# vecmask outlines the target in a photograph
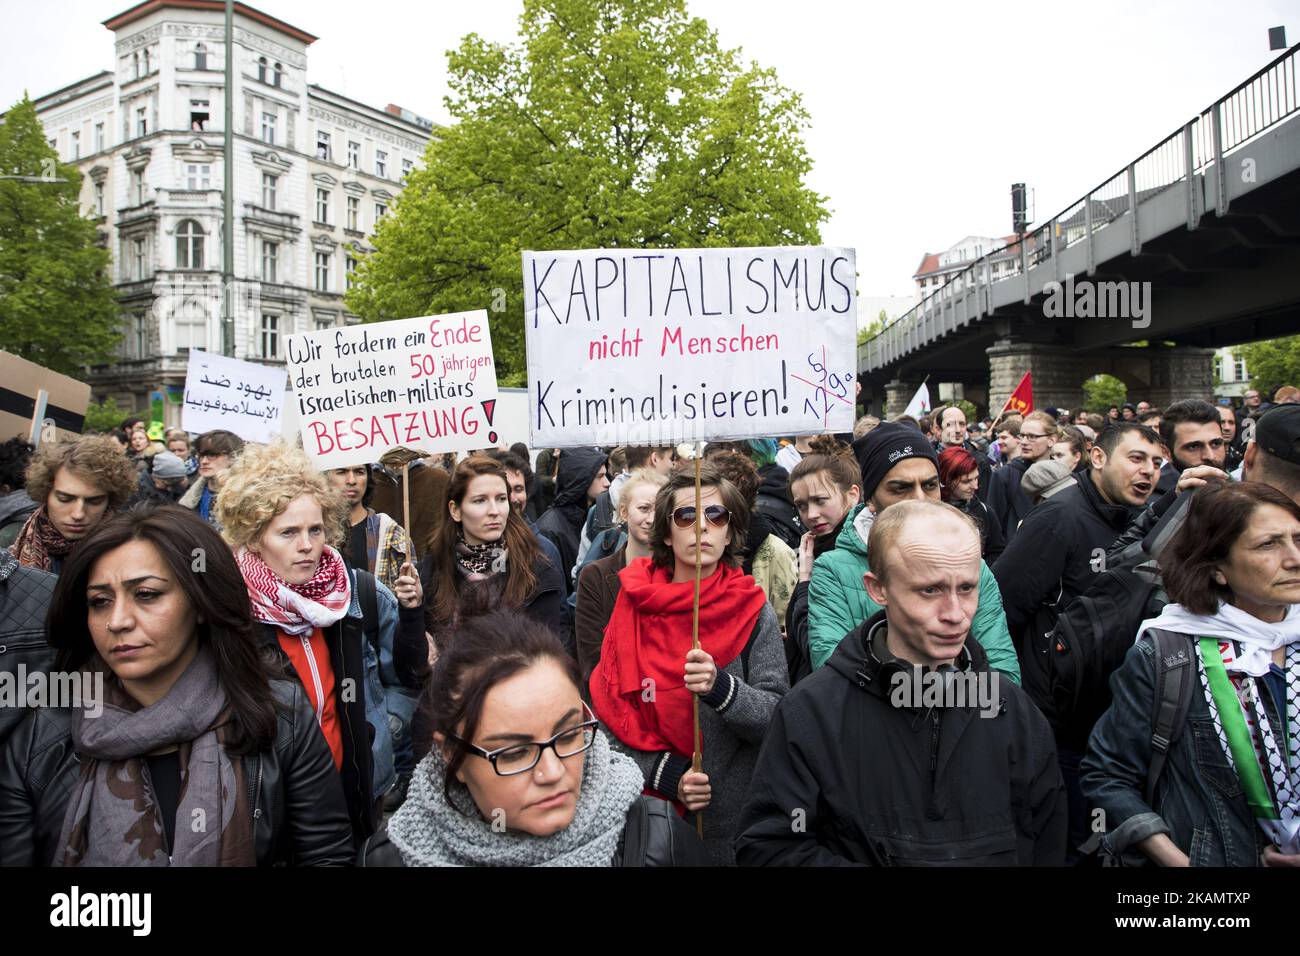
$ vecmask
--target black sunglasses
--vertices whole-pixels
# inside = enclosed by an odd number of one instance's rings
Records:
[[[720,505],[710,505],[704,509],[703,513],[706,520],[715,527],[723,527],[729,524],[731,514],[728,509]],[[672,515],[673,520],[677,527],[685,529],[693,526],[696,522],[696,510],[694,506],[685,506],[675,510]]]

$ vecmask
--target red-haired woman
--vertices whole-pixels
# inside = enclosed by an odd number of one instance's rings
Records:
[[[941,485],[941,500],[953,505],[973,519],[980,530],[982,555],[985,561],[991,564],[1004,550],[1005,542],[1000,520],[985,502],[979,500],[977,493],[979,486],[978,462],[970,452],[959,446],[951,446],[943,450],[938,457],[938,468]]]
[[[500,462],[480,454],[461,460],[453,470],[446,497],[447,520],[441,520],[427,547],[429,576],[425,586],[427,627],[438,642],[450,638],[463,590],[467,587],[489,587],[496,592],[495,601],[551,628],[572,655],[574,651],[572,629],[565,602],[565,590],[561,571],[545,556],[525,519],[510,507],[508,477]]]

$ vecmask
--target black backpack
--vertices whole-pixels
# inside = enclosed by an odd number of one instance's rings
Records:
[[[1089,589],[1058,612],[1053,607],[1039,615],[1021,655],[1023,685],[1053,727],[1059,744],[1083,751],[1093,726],[1111,704],[1109,679],[1133,643],[1142,621],[1157,615],[1168,601],[1153,565],[1132,568],[1111,568],[1099,574]]]

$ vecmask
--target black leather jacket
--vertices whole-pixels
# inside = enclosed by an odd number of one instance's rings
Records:
[[[272,680],[271,687],[279,718],[274,744],[268,751],[241,757],[253,808],[256,859],[259,865],[350,865],[354,852],[354,842],[338,773],[304,690],[292,681]],[[47,708],[32,712],[10,738],[0,756],[0,866],[52,865],[69,799],[81,770],[71,739],[71,710]]]
[[[693,829],[681,819],[667,802],[653,797],[641,796],[629,809],[626,823],[611,865],[615,867],[647,867],[708,866],[713,863],[708,851]],[[401,867],[405,865],[399,850],[390,842],[386,822],[379,831],[364,843],[358,855],[357,865],[368,867]]]
[[[26,687],[26,682],[19,679],[20,673],[31,674],[47,671],[53,666],[54,653],[45,640],[45,619],[57,576],[42,571],[20,566],[9,552],[0,550],[0,670],[12,674],[15,686]],[[28,712],[24,707],[0,707],[0,747]]]

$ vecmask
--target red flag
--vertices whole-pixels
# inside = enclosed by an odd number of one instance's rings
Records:
[[[1025,415],[1029,413],[1033,407],[1032,384],[1031,373],[1027,371],[1012,394],[1008,402],[1007,411],[1014,414]]]

